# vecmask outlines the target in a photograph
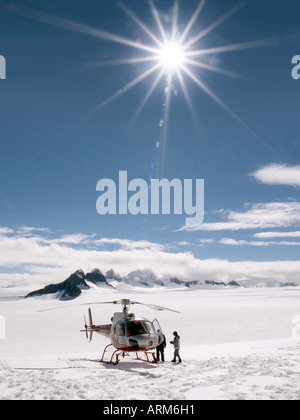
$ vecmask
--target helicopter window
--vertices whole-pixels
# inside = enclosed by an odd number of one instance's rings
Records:
[[[156,333],[155,332],[153,328],[153,325],[149,322],[144,322],[144,325],[147,333],[150,334]]]
[[[129,337],[132,336],[147,334],[148,334],[148,332],[145,328],[145,327],[141,321],[131,321],[127,323],[127,334]]]
[[[115,334],[120,337],[124,337],[125,335],[125,324],[124,322],[120,322],[115,325]]]

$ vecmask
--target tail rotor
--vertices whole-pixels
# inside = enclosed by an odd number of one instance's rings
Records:
[[[85,329],[84,331],[86,332],[86,337],[88,340],[88,326],[87,325],[86,318],[84,315]]]
[[[89,314],[89,325],[87,325],[87,321],[85,316],[84,318],[85,328],[84,330],[81,330],[81,332],[85,332],[86,334],[86,338],[90,340],[88,341],[91,342],[93,338],[93,334],[94,330],[95,327],[93,323],[91,310],[90,307],[88,312]]]

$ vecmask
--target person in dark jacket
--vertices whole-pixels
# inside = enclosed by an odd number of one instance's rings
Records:
[[[170,343],[174,345],[174,357],[172,361],[172,362],[176,363],[177,358],[179,359],[179,363],[183,363],[182,362],[179,352],[180,348],[180,337],[176,331],[172,334],[174,335],[174,340],[170,342]]]
[[[160,355],[161,357],[161,361],[164,362],[165,362],[164,352],[166,345],[166,338],[164,334],[159,330],[157,332],[160,338],[161,343],[156,349],[156,353],[157,361],[160,361]]]

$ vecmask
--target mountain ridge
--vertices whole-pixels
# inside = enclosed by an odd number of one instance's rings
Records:
[[[142,288],[163,288],[174,289],[183,288],[187,290],[200,289],[210,290],[224,288],[222,289],[245,287],[236,281],[231,281],[227,283],[222,281],[208,280],[202,281],[198,280],[184,281],[176,277],[171,277],[163,280],[158,278],[152,270],[138,270],[130,272],[127,276],[121,276],[112,269],[103,274],[101,270],[95,269],[90,272],[85,274],[83,270],[79,269],[62,282],[55,284],[51,284],[41,289],[32,292],[26,295],[25,298],[37,297],[47,295],[52,295],[57,294],[56,298],[60,300],[70,300],[75,299],[81,295],[82,291],[91,289],[91,283],[101,289],[114,290]],[[293,287],[298,285],[292,283],[285,283],[287,284],[277,283],[263,284],[259,282],[254,287]]]
[[[34,297],[52,294],[57,294],[57,298],[60,300],[70,300],[75,299],[81,295],[82,290],[87,290],[91,288],[86,281],[90,282],[98,286],[103,286],[108,288],[113,287],[107,282],[105,277],[100,270],[96,269],[91,272],[86,274],[80,269],[75,272],[65,280],[63,282],[56,284],[51,284],[41,289],[32,292],[25,296],[25,298],[29,298]]]

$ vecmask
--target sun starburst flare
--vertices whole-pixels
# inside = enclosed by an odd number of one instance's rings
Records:
[[[187,87],[185,79],[190,79],[225,111],[239,123],[254,134],[242,119],[214,92],[210,89],[198,75],[195,70],[200,68],[230,77],[239,77],[235,72],[225,70],[204,60],[204,56],[269,46],[276,44],[276,39],[272,38],[250,42],[199,49],[195,48],[199,42],[236,13],[245,5],[244,1],[238,4],[200,31],[197,35],[191,36],[191,32],[208,0],[201,0],[199,4],[182,33],[178,31],[179,8],[178,0],[176,0],[173,9],[171,23],[171,28],[165,28],[153,0],[149,0],[154,20],[158,29],[158,36],[144,23],[124,4],[120,2],[120,6],[127,14],[153,41],[153,45],[138,42],[134,43],[130,40],[111,34],[104,34],[95,33],[95,35],[113,42],[121,43],[151,54],[141,57],[132,57],[125,59],[106,61],[99,63],[99,65],[114,65],[137,64],[149,62],[149,68],[140,74],[133,80],[110,96],[93,109],[92,113],[104,107],[127,92],[153,74],[157,73],[155,80],[135,112],[130,122],[130,127],[143,110],[149,100],[162,79],[166,77],[165,92],[164,117],[163,124],[162,147],[164,151],[167,138],[167,130],[174,79],[178,81],[188,106],[193,116],[197,120],[197,114]]]
[[[137,119],[161,81],[165,76],[166,82],[164,86],[165,92],[164,117],[160,125],[162,129],[162,162],[166,147],[167,131],[174,80],[178,81],[188,106],[193,116],[198,117],[186,84],[186,79],[190,79],[199,88],[204,92],[232,117],[251,132],[255,134],[229,106],[214,92],[208,87],[196,72],[199,68],[230,77],[237,77],[235,73],[221,68],[204,60],[203,57],[213,54],[220,54],[242,50],[264,47],[276,44],[276,39],[272,38],[250,42],[199,49],[198,43],[235,14],[245,5],[245,1],[240,2],[206,27],[201,29],[196,35],[191,35],[192,29],[195,25],[208,0],[201,0],[182,33],[178,30],[179,12],[179,4],[176,0],[173,7],[170,27],[165,28],[158,11],[153,0],[149,0],[151,10],[158,30],[158,35],[137,17],[138,16],[123,3],[118,4],[124,11],[140,28],[149,38],[152,43],[147,44],[144,42],[132,40],[76,22],[37,11],[30,11],[11,5],[6,5],[11,11],[38,21],[123,45],[150,55],[131,57],[100,62],[96,65],[103,66],[149,63],[149,68],[141,72],[138,76],[97,105],[88,115],[92,114],[108,105],[120,97],[152,75],[157,74],[153,83],[134,113],[131,124]]]

